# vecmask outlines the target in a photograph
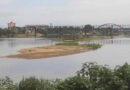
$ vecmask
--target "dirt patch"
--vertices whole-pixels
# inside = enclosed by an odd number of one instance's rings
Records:
[[[56,46],[51,46],[41,47],[31,48],[23,49],[19,51],[20,53],[20,54],[5,56],[7,58],[19,58],[30,59],[34,59],[47,58],[52,57],[63,56],[75,54],[88,51],[91,50],[90,48],[81,46],[65,46],[59,45],[61,46],[58,45],[54,45]]]

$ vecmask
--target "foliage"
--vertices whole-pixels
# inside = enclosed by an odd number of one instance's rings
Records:
[[[5,37],[3,38],[7,37],[5,38],[10,37],[19,37],[17,38],[21,37],[19,38],[24,37],[34,37],[35,35],[35,33],[34,32],[28,33],[26,29],[22,28],[24,29],[20,28],[15,28],[11,30],[10,30],[6,28],[4,29],[0,28],[0,38],[1,38]],[[37,32],[36,36],[39,37],[43,36],[42,35],[42,33],[38,31]]]
[[[77,76],[70,78],[66,79],[57,86],[58,90],[130,90],[130,85],[129,87],[130,83],[129,81],[130,73],[130,65],[127,64],[127,63],[122,66],[117,67],[113,70],[112,70],[107,66],[106,65],[104,66],[99,65],[96,63],[85,63],[80,71],[78,71]]]
[[[89,83],[89,82],[87,78],[85,78],[78,76],[73,76],[75,77],[68,78],[63,81],[62,82],[58,84],[56,89],[59,90],[90,90],[88,89]]]
[[[114,71],[115,71],[115,76],[116,76],[121,79],[123,84],[125,84],[128,89],[129,90],[130,90],[130,65],[127,64],[129,63],[126,63],[122,66],[117,66]]]
[[[89,79],[90,83],[89,90],[129,90],[127,85],[126,85],[125,81],[116,75],[114,71],[110,69],[106,66],[102,66],[97,64],[98,63],[86,63],[82,66],[84,67],[79,71],[79,75],[82,75],[80,76],[85,77]],[[129,73],[128,77],[130,75]]]
[[[51,82],[51,81],[41,79],[41,80],[38,79],[34,77],[29,77],[31,78],[23,79],[24,80],[20,81],[19,86],[19,90],[54,90],[54,87],[52,83]]]
[[[0,29],[0,37],[13,37],[18,34],[25,34],[25,30],[19,30],[15,29],[17,30],[13,29],[15,30],[4,29]]]
[[[95,50],[96,49],[101,48],[101,45],[99,44],[83,44],[81,45],[76,42],[65,42],[63,43],[59,43],[55,45],[59,45],[72,46],[77,46],[88,47]]]
[[[96,49],[101,48],[101,45],[99,44],[84,44],[81,46],[85,46],[91,48],[95,50]]]
[[[84,27],[85,33],[87,33],[93,30],[94,27],[93,26],[88,24],[89,25],[85,25]]]
[[[8,77],[3,78],[5,79],[0,79],[0,90],[16,90],[16,85],[12,83],[14,82]]]
[[[128,63],[123,64],[125,65],[120,66],[116,66],[115,69],[112,69],[110,68],[106,65],[98,65],[97,63],[93,62],[86,62],[88,63],[84,63],[81,69],[81,70],[78,71],[76,76],[71,77],[64,80],[57,79],[52,81],[50,80],[36,79],[38,78],[32,77],[24,79],[24,77],[17,86],[14,84],[12,80],[11,80],[7,77],[4,79],[0,79],[0,90],[130,90],[130,65],[128,65]]]
[[[71,46],[75,46],[80,45],[76,42],[66,42],[62,43],[59,43],[55,45],[62,45]]]

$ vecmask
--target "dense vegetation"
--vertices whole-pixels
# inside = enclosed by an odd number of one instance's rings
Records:
[[[4,38],[5,37],[30,37],[31,36],[36,37],[34,36],[40,37],[43,36],[41,37],[53,38],[67,40],[65,39],[78,40],[88,40],[88,37],[95,36],[112,36],[110,37],[114,36],[119,35],[122,33],[118,30],[113,29],[113,27],[107,28],[101,28],[95,27],[92,25],[87,24],[89,25],[79,26],[60,26],[48,27],[42,28],[40,27],[36,29],[36,27],[29,27],[31,28],[23,27],[16,27],[11,29],[5,28],[0,28],[0,37]],[[36,34],[37,32],[38,34],[38,35]],[[40,36],[39,35],[40,33]]]
[[[15,37],[16,34],[25,34],[26,31],[24,30],[14,30],[2,29],[0,27],[0,37]]]
[[[78,71],[76,76],[68,78],[64,80],[60,80],[58,79],[51,81],[50,80],[38,79],[34,77],[26,78],[22,80],[17,84],[14,84],[12,80],[11,80],[7,77],[4,79],[0,79],[0,90],[130,90],[130,64],[129,66],[126,62],[123,66],[117,66],[113,69],[110,69],[107,65],[101,66],[103,65],[99,65],[96,63],[85,63],[80,71]]]
[[[80,45],[76,42],[65,42],[61,43],[57,43],[56,45],[64,45],[69,46],[73,46]]]
[[[82,46],[88,47],[94,49],[94,50],[102,47],[101,46],[100,44],[83,44]]]
[[[23,28],[19,28],[11,30],[5,28],[5,29],[0,28],[0,38],[11,38],[9,37],[13,38],[11,37],[15,38],[13,37],[17,38],[21,38],[30,37],[35,37],[35,34],[33,30],[33,32],[29,32],[29,31]],[[43,36],[42,35],[41,33],[37,32],[36,36],[39,37]]]

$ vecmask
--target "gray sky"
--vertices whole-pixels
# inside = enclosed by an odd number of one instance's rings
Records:
[[[55,25],[75,25],[94,24],[115,23],[118,24],[130,24],[130,0],[0,0],[0,27],[6,27],[8,22],[13,21],[17,23],[17,26],[23,26],[26,24],[47,24],[52,23]]]

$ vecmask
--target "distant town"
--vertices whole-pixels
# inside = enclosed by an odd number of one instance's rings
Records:
[[[31,25],[26,25],[23,27],[18,27],[15,22],[9,22],[8,24],[8,28],[0,28],[0,37],[4,38],[5,37],[20,37],[18,38],[27,37],[39,37],[56,38],[71,38],[73,39],[78,38],[82,38],[92,36],[111,36],[124,35],[129,36],[130,34],[130,25],[121,25],[110,23],[108,23],[100,25],[94,25],[88,24],[80,26],[54,26],[51,24],[52,25],[40,24]]]

